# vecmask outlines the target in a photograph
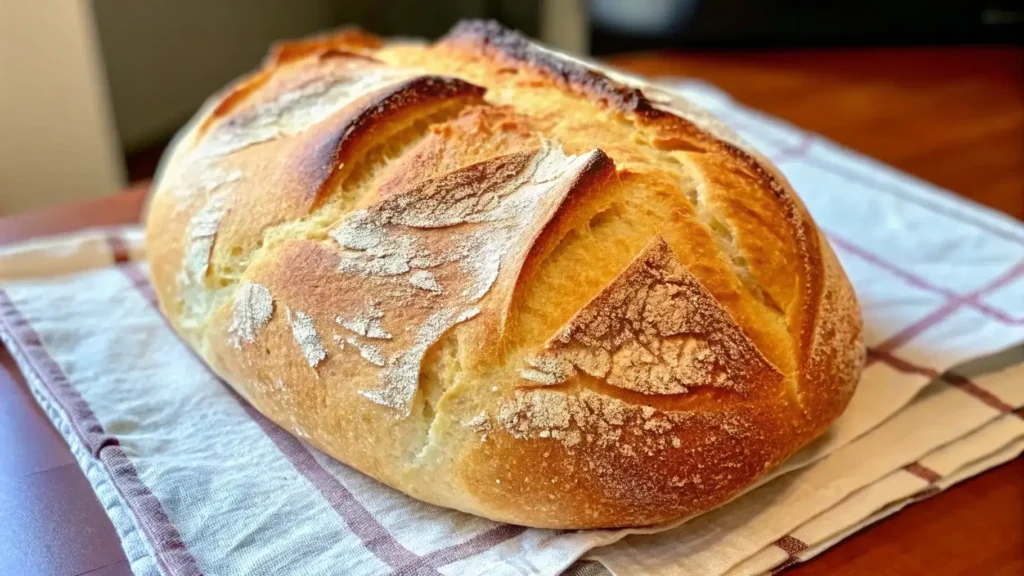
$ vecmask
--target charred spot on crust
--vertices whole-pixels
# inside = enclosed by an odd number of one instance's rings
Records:
[[[550,79],[559,85],[572,90],[590,99],[611,107],[625,114],[631,114],[645,123],[667,122],[676,133],[677,146],[700,152],[706,151],[704,143],[711,145],[713,139],[690,121],[657,107],[644,93],[641,89],[615,80],[585,64],[538,46],[525,36],[492,20],[463,20],[454,26],[439,43],[468,44],[482,53],[500,60],[526,66]],[[495,72],[500,75],[518,69],[503,65]]]
[[[508,59],[527,64],[552,77],[557,81],[574,88],[590,96],[606,102],[624,112],[632,112],[640,114],[659,114],[640,89],[624,85],[609,78],[603,74],[579,63],[539,48],[526,37],[492,20],[463,20],[456,24],[441,41],[468,42],[478,46],[482,52],[493,51]]]

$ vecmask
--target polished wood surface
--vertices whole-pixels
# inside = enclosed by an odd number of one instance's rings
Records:
[[[29,238],[60,234],[88,227],[125,224],[139,221],[149,182],[139,182],[114,196],[84,202],[69,206],[58,206],[0,219],[0,245],[10,243]]]
[[[790,53],[639,54],[612,58],[614,64],[649,76],[698,76],[723,88],[739,100],[980,202],[1024,220],[1024,51],[1018,49],[964,49],[915,49]],[[114,532],[68,450],[30,396],[6,351],[0,350],[0,396],[0,514],[0,574],[84,574],[104,576],[130,574]],[[790,569],[787,574],[813,575],[980,574],[1024,574],[1024,458],[1020,458],[923,502],[857,534],[816,559]],[[144,201],[144,185],[112,198],[0,220],[0,244],[84,227],[137,221]]]
[[[1024,220],[1024,49],[966,48],[925,48],[833,51],[745,53],[708,53],[695,55],[643,54],[609,58],[611,64],[651,77],[684,76],[707,79],[739,101],[813,131],[905,171]]]

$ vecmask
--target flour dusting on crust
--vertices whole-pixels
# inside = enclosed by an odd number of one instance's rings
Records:
[[[542,387],[516,390],[514,397],[504,400],[499,407],[496,420],[502,430],[520,440],[535,439],[554,439],[570,450],[579,444],[592,445],[602,449],[613,449],[632,456],[641,453],[651,454],[681,447],[682,443],[673,431],[680,427],[695,423],[708,424],[738,439],[753,434],[749,422],[737,416],[700,411],[690,412],[662,412],[651,407],[633,404],[585,389],[570,392]]]
[[[311,368],[315,368],[318,364],[326,358],[326,352],[322,344],[311,317],[303,311],[298,310],[293,313],[291,310],[286,309],[293,336],[308,364]]]
[[[380,347],[376,345],[368,343],[361,343],[356,338],[350,337],[345,340],[359,351],[361,357],[372,364],[381,367],[385,366],[386,359]]]
[[[469,420],[462,424],[480,435],[481,441],[486,441],[488,436],[492,430],[492,424],[486,412],[481,412]]]
[[[519,372],[521,378],[533,382],[546,385],[554,385],[559,383],[560,381],[554,374],[534,369],[520,369]]]
[[[360,391],[361,395],[379,404],[401,411],[403,416],[407,416],[418,385],[419,372],[423,357],[429,347],[451,328],[476,316],[479,312],[479,308],[472,308],[456,313],[449,309],[443,309],[429,316],[419,328],[411,347],[387,359],[386,366],[377,376],[382,387],[374,390]]]
[[[235,293],[232,309],[232,321],[229,329],[233,346],[240,349],[243,344],[250,344],[254,341],[260,330],[266,326],[270,319],[273,311],[273,298],[268,289],[262,285],[246,281],[240,285]]]
[[[217,126],[204,138],[199,147],[199,153],[204,156],[219,156],[240,150],[249,146],[281,137],[301,133],[351,104],[359,98],[414,75],[410,71],[384,68],[361,68],[352,70],[348,73],[327,78],[319,77],[307,79],[269,101],[260,102],[248,109],[237,112],[227,121]]]
[[[547,343],[543,352],[529,362],[533,366],[520,374],[527,380],[547,384],[562,382],[578,370],[615,386],[650,395],[683,394],[695,386],[707,386],[743,392],[763,378],[781,379],[781,375],[767,361],[731,318],[679,261],[662,239],[657,238],[617,277],[580,311]]]
[[[228,209],[227,199],[223,194],[211,196],[202,208],[190,219],[187,230],[188,237],[185,252],[185,259],[180,279],[184,285],[203,285],[208,268],[211,253],[219,226]]]
[[[442,293],[442,288],[433,274],[427,270],[417,270],[411,274],[409,280],[410,284],[418,288],[431,292],[438,293]]]
[[[541,384],[548,385],[558,384],[564,381],[575,373],[575,367],[569,362],[563,359],[556,357],[532,356],[525,359],[530,368],[519,369],[519,374],[523,379]]]
[[[381,339],[368,360],[380,367],[376,388],[359,391],[364,397],[408,415],[417,388],[421,362],[428,349],[454,326],[480,313],[480,304],[492,290],[509,258],[523,249],[521,239],[550,218],[580,174],[601,153],[596,151],[580,156],[567,156],[558,145],[547,144],[541,149],[510,154],[459,169],[439,177],[414,184],[365,209],[353,213],[329,233],[341,249],[337,272],[354,276],[381,294],[382,308],[338,310],[338,324],[361,337]],[[386,316],[407,329],[399,333],[387,332],[379,321]],[[366,346],[357,340],[347,341],[354,346]]]
[[[226,169],[206,159],[189,158],[185,161],[179,181],[167,187],[176,201],[175,209],[179,211],[185,209],[192,198],[199,194],[209,195],[215,193],[223,196],[234,189],[232,185],[242,180],[243,174],[239,169]]]
[[[381,322],[384,314],[373,301],[370,301],[363,310],[353,317],[347,319],[341,316],[335,318],[336,322],[346,329],[361,336],[373,339],[392,339],[392,335],[384,328]]]

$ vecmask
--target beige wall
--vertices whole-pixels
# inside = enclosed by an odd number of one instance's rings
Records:
[[[85,0],[0,0],[0,214],[11,214],[57,203],[111,194],[123,184],[123,170],[106,94],[89,5]]]

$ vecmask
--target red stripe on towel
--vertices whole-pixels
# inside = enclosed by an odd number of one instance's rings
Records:
[[[116,437],[107,434],[86,401],[71,384],[59,364],[52,358],[39,336],[4,291],[0,289],[0,331],[7,332],[12,353],[20,354],[35,378],[68,416],[72,430],[79,440],[105,467],[113,485],[129,508],[156,554],[156,560],[165,572],[172,575],[201,576],[198,565],[184,543],[177,529],[170,521],[160,502],[140,479],[134,466],[121,449]]]

